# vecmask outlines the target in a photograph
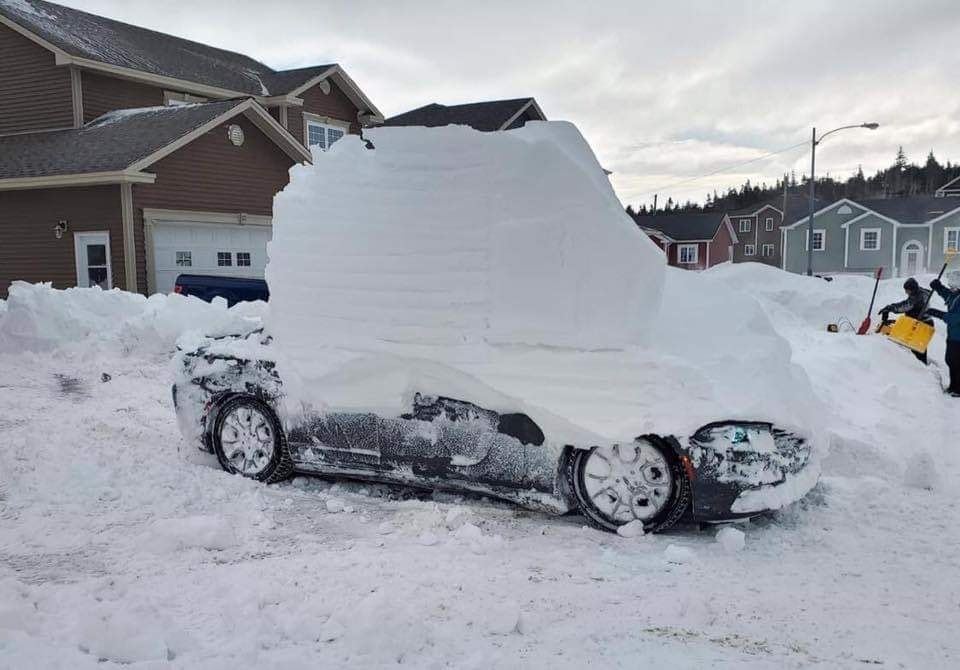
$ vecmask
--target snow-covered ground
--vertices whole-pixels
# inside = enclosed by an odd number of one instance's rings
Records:
[[[214,331],[263,314],[263,306],[239,312],[172,297],[104,296],[114,303],[78,296],[85,309],[65,315],[57,296],[33,296],[42,310],[0,302],[0,668],[103,668],[127,662],[150,668],[488,667],[855,667],[952,668],[960,663],[960,527],[957,404],[939,391],[943,341],[936,341],[929,370],[882,337],[826,333],[824,325],[841,317],[860,323],[872,288],[867,279],[845,278],[829,283],[748,265],[722,267],[698,276],[757,298],[825,403],[821,426],[833,436],[820,485],[799,504],[721,534],[715,529],[682,528],[653,537],[622,537],[587,529],[578,517],[555,518],[484,499],[421,494],[397,488],[303,478],[268,487],[222,473],[214,460],[182,442],[171,407],[169,358],[174,336],[192,326]],[[900,298],[899,280],[883,282],[877,306]]]

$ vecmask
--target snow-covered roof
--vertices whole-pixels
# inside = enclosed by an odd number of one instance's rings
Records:
[[[147,29],[41,0],[0,0],[0,23],[4,17],[55,48],[71,56],[152,75],[190,82],[239,94],[259,96],[278,96],[290,93],[324,73],[341,74],[338,64],[326,64],[286,71],[276,71],[249,56]],[[338,77],[338,84],[350,89],[352,83],[345,75]],[[347,91],[368,102],[360,91]],[[380,114],[371,104],[368,111]]]
[[[5,180],[120,171],[128,169],[208,124],[225,121],[235,115],[246,113],[261,126],[277,124],[258,104],[248,98],[177,106],[164,106],[111,111],[78,129],[47,132],[40,132],[0,137],[0,181]],[[307,160],[306,150],[281,129],[275,133],[277,143],[295,160]]]

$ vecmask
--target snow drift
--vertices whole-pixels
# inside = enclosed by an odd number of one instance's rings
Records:
[[[191,331],[207,334],[215,334],[248,330],[259,320],[265,309],[265,303],[241,303],[228,310],[225,300],[210,304],[193,297],[155,294],[149,298],[117,289],[106,291],[96,288],[53,289],[49,284],[33,284],[17,281],[10,286],[8,301],[0,301],[0,352],[49,351],[73,345],[125,352],[162,353],[173,351],[177,338]]]
[[[376,129],[365,134],[376,149],[368,150],[359,137],[346,137],[310,165],[293,168],[290,185],[276,197],[274,237],[269,247],[267,280],[271,287],[272,329],[288,348],[314,348],[318,342],[355,349],[423,353],[427,347],[463,347],[481,343],[559,346],[594,349],[626,346],[640,339],[647,316],[657,311],[663,277],[664,258],[625,213],[589,147],[572,124],[542,123],[506,133],[480,133],[465,127]]]
[[[664,257],[625,214],[594,154],[572,124],[549,122],[503,133],[480,133],[466,127],[379,129],[365,133],[373,148],[351,137],[292,172],[290,185],[276,198],[274,228],[266,274],[272,292],[267,329],[276,339],[279,366],[297,400],[337,408],[403,412],[424,377],[440,387],[491,389],[524,406],[538,423],[558,425],[557,416],[604,439],[623,440],[648,432],[687,436],[705,423],[725,419],[768,420],[792,430],[809,428],[813,400],[805,374],[791,363],[791,351],[755,301],[720,284],[665,267]],[[381,384],[370,366],[347,361],[375,355],[401,357]],[[423,358],[453,368],[446,380]],[[462,373],[476,377],[477,384],[465,384]],[[361,380],[349,371],[368,370]],[[482,405],[485,398],[462,398]]]

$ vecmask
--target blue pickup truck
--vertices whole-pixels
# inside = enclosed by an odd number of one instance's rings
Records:
[[[266,302],[269,298],[269,292],[266,281],[262,279],[252,278],[205,275],[181,274],[176,279],[174,289],[175,293],[197,297],[210,303],[216,296],[226,299],[229,307],[239,302],[261,300]]]

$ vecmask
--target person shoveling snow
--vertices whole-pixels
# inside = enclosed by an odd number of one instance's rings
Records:
[[[907,297],[902,301],[889,304],[880,309],[878,313],[881,317],[884,325],[888,323],[890,314],[904,314],[908,317],[932,324],[931,320],[926,317],[926,311],[930,296],[930,290],[921,288],[915,278],[911,277],[905,281],[903,287]],[[927,352],[912,351],[912,353],[923,363],[927,363]]]
[[[947,307],[946,311],[929,308],[926,313],[943,321],[947,324],[947,342],[945,359],[949,370],[950,382],[946,392],[955,397],[960,397],[960,289],[950,288],[944,285],[938,278],[931,282],[930,286],[944,301]]]

